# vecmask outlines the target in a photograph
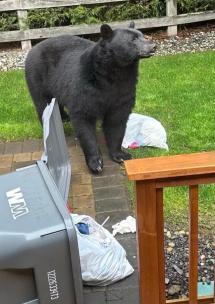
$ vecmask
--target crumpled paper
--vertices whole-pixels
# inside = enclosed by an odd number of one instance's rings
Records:
[[[117,234],[131,233],[135,233],[136,231],[136,219],[134,217],[130,216],[129,215],[126,219],[121,221],[121,222],[117,223],[111,227],[114,229],[112,233],[114,237]]]

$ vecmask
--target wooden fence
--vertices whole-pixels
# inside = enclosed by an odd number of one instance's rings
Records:
[[[62,7],[82,5],[89,5],[102,4],[126,2],[128,0],[7,0],[3,1],[0,1],[0,12],[13,11],[17,11],[20,30],[0,32],[0,43],[17,41],[21,41],[22,47],[24,49],[31,49],[31,40],[40,39],[57,36],[57,35],[69,33],[75,35],[95,34],[99,32],[101,26],[97,24],[91,25],[81,24],[83,25],[68,26],[34,29],[29,29],[27,25],[27,20],[28,10],[41,8]],[[199,22],[211,20],[215,19],[215,11],[210,11],[180,15],[177,15],[177,0],[166,0],[166,17],[154,18],[148,18],[135,20],[136,28],[140,29],[144,29],[164,27],[168,27],[168,35],[177,35],[177,25]],[[114,28],[120,26],[124,27],[128,25],[128,21],[122,22],[114,22],[110,23]]]
[[[129,179],[136,181],[136,204],[137,226],[137,235],[139,259],[140,293],[140,304],[159,304],[170,303],[179,304],[215,303],[215,296],[197,298],[197,292],[198,270],[198,185],[205,184],[215,183],[215,152],[206,152],[200,153],[152,158],[141,159],[126,161],[125,164]],[[165,292],[165,265],[164,242],[163,198],[163,187],[185,186],[189,186],[189,286],[189,298],[185,299],[166,301]]]

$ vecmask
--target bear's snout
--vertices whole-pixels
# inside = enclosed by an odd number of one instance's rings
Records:
[[[155,53],[157,45],[156,47],[156,45],[153,41],[151,47],[151,52],[154,53]]]
[[[154,54],[156,50],[156,45],[153,41],[149,40],[143,39],[139,45],[138,48],[139,46],[139,54],[140,58],[146,58],[154,55]]]

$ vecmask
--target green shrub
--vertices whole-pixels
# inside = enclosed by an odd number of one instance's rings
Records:
[[[179,13],[200,12],[198,11],[214,10],[215,8],[215,1],[213,0],[178,0],[178,5]]]
[[[19,29],[17,14],[17,13],[12,12],[14,13],[0,13],[0,31],[10,31]]]
[[[92,9],[82,6],[78,6],[74,8],[63,8],[39,9],[30,11],[28,15],[28,19],[29,27],[32,28],[48,27],[59,26],[72,25],[84,23],[88,24],[101,22],[99,16],[100,12],[104,7],[97,7]]]
[[[178,14],[189,13],[193,12],[197,12],[209,10],[215,10],[215,1],[213,0],[178,0]]]
[[[165,15],[165,0],[152,0],[146,3],[139,1],[134,3],[130,2],[125,3],[116,5],[105,5],[92,7],[88,7],[80,6],[73,8],[67,8],[45,9],[33,10],[29,12],[28,21],[30,28],[46,27],[64,25],[72,25],[85,23],[87,24],[116,21],[136,19],[147,17],[152,17]]]

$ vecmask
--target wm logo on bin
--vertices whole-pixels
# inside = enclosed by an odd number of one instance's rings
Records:
[[[9,206],[11,210],[12,215],[15,221],[18,217],[20,217],[29,213],[29,210],[27,206],[22,192],[20,188],[17,188],[10,191],[6,192],[6,195],[8,199]]]

